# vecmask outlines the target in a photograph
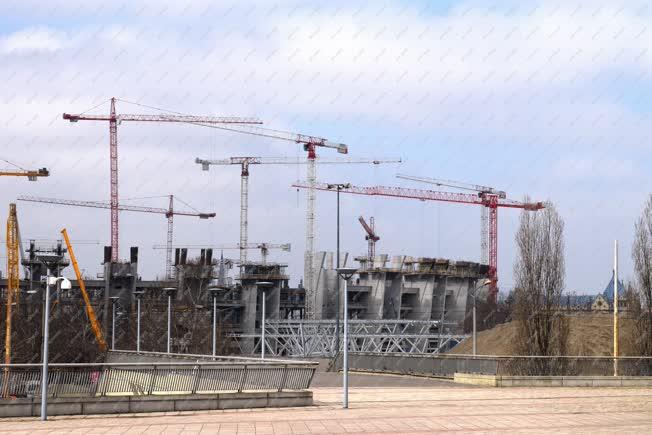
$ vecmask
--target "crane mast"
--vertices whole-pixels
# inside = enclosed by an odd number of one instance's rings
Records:
[[[227,124],[263,124],[260,120],[253,118],[223,117],[201,116],[173,114],[144,115],[134,114],[117,114],[115,106],[116,98],[112,97],[110,101],[110,115],[63,114],[63,119],[74,123],[80,121],[109,121],[110,167],[110,200],[111,222],[111,262],[117,262],[119,257],[119,214],[118,183],[118,148],[117,127],[118,123],[125,121],[158,122],[186,123],[200,125]]]
[[[12,327],[13,305],[18,304],[19,292],[19,249],[16,204],[12,203],[9,206],[9,212],[6,229],[7,263],[7,294],[6,311],[5,334],[5,347],[4,364],[11,364],[12,338]],[[3,397],[7,397],[8,393],[8,382],[9,368],[5,366],[3,386],[4,384]]]
[[[498,208],[516,208],[531,211],[535,211],[545,208],[544,202],[530,202],[526,203],[503,198],[496,194],[473,194],[415,189],[381,186],[372,186],[366,187],[353,186],[339,190],[344,193],[361,195],[391,197],[396,198],[416,199],[423,201],[439,201],[464,204],[480,205],[487,208],[489,216],[489,238],[490,242],[489,253],[489,269],[488,274],[491,281],[490,293],[493,303],[497,295],[498,266],[497,261],[497,212]],[[318,183],[313,186],[306,182],[297,182],[291,186],[306,189],[313,187],[317,190],[331,191],[326,183]]]

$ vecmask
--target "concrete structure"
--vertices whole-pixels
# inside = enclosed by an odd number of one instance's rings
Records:
[[[466,315],[471,306],[470,293],[475,289],[477,282],[487,276],[488,266],[476,263],[430,258],[416,258],[401,256],[392,257],[390,261],[388,255],[378,255],[370,262],[367,257],[355,258],[360,264],[360,270],[349,287],[349,313],[352,319],[388,319],[437,320],[447,325],[442,332],[462,332]]]
[[[141,350],[158,351],[166,350],[167,310],[166,288],[176,288],[172,301],[171,352],[212,353],[213,295],[216,299],[216,338],[218,355],[239,352],[250,354],[260,348],[261,295],[255,285],[256,281],[268,281],[274,284],[266,293],[267,319],[272,322],[278,320],[304,320],[306,311],[305,286],[290,287],[285,264],[266,262],[249,262],[237,269],[235,260],[214,257],[212,249],[199,249],[191,259],[187,249],[175,250],[172,279],[144,281],[138,274],[138,247],[132,247],[129,261],[111,262],[110,247],[104,247],[104,272],[95,278],[87,277],[84,281],[108,342],[115,335],[116,349],[136,349],[136,292],[142,292]],[[487,265],[442,259],[379,255],[370,261],[366,256],[355,259],[360,271],[350,282],[347,298],[350,319],[377,321],[419,321],[434,322],[428,327],[406,328],[402,326],[360,325],[360,332],[375,330],[391,335],[393,328],[408,336],[408,342],[395,341],[390,347],[369,341],[359,345],[358,350],[410,348],[414,351],[439,350],[444,340],[433,338],[432,334],[464,334],[464,322],[471,307],[469,293],[487,273]],[[53,314],[61,342],[52,345],[68,350],[56,355],[56,361],[95,361],[97,350],[91,335],[79,332],[87,329],[87,321],[80,305],[78,283],[74,281],[72,291],[52,294],[59,308]],[[334,252],[319,252],[315,258],[316,304],[314,312],[317,321],[334,321],[337,316],[336,306],[340,296],[340,310],[344,306],[342,284],[339,293]],[[16,322],[16,343],[26,343],[16,348],[15,362],[37,362],[40,354],[38,349],[42,292],[22,296],[20,311],[22,320]],[[58,246],[44,250],[31,245],[28,259],[23,262],[32,278],[21,281],[21,290],[37,290],[43,286],[39,279],[48,272],[59,275],[68,265],[64,248]],[[303,328],[302,333],[320,334],[331,329],[326,324]],[[348,266],[350,257],[342,252],[340,266]],[[114,305],[116,315],[114,332],[112,318]],[[315,341],[313,348],[328,349]],[[75,343],[66,343],[64,336],[70,337]],[[418,340],[413,336],[423,333],[427,335]],[[433,342],[434,346],[422,344],[424,340]],[[0,287],[6,287],[6,282],[0,279]],[[240,268],[241,274],[232,273]]]
[[[496,387],[652,387],[652,377],[648,376],[511,376],[489,375],[462,373],[454,373],[454,382],[463,384]]]

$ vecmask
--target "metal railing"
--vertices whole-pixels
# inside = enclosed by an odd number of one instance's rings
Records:
[[[242,363],[215,362],[129,363],[67,364],[49,364],[48,397],[82,397],[187,394],[210,394],[224,392],[301,390],[308,389],[318,363],[270,362],[261,361]],[[0,391],[7,391],[10,397],[41,397],[41,364],[16,364],[6,365],[0,364]]]

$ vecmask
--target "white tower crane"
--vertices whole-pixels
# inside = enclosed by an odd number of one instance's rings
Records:
[[[194,125],[201,125],[207,127],[287,141],[302,144],[307,153],[308,165],[308,182],[315,186],[316,182],[316,170],[314,165],[316,157],[316,147],[323,147],[335,149],[340,153],[347,154],[349,149],[346,144],[332,142],[324,138],[283,131],[276,130],[242,124],[219,125],[198,122]],[[304,266],[306,286],[306,305],[305,312],[308,319],[314,318],[315,298],[313,286],[314,267],[313,267],[315,252],[314,242],[315,222],[315,198],[314,189],[311,189],[308,194],[306,244],[306,249],[304,261]]]
[[[215,160],[195,159],[196,163],[201,165],[202,169],[206,171],[213,165],[241,165],[241,200],[240,233],[240,246],[247,246],[248,242],[248,192],[249,166],[256,164],[274,164],[279,165],[308,164],[308,182],[313,186],[316,181],[316,164],[371,164],[376,165],[388,163],[401,163],[400,159],[392,160],[355,159],[329,160],[317,159],[314,155],[314,145],[312,155],[309,149],[308,159],[303,161],[280,157],[254,157],[250,156],[240,157],[232,157],[225,159]],[[306,252],[304,270],[306,287],[311,290],[314,276],[314,263],[315,249],[314,245],[315,221],[315,194],[313,189],[308,189],[308,198],[306,222]],[[247,259],[246,249],[241,249],[240,257],[241,271]],[[255,131],[262,130],[256,127]]]

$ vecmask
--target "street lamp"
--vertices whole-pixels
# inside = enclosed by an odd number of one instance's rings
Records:
[[[476,320],[476,301],[477,291],[481,288],[492,283],[492,280],[486,279],[478,286],[476,286],[473,292],[472,318],[473,325],[472,338],[472,348],[473,356],[476,356],[477,348],[477,343]]]
[[[171,350],[171,307],[172,297],[176,291],[176,288],[172,287],[163,288],[167,295],[168,302],[167,309],[167,353],[169,354]]]
[[[336,259],[336,268],[340,268],[341,264],[340,263],[340,191],[343,189],[347,189],[351,187],[350,183],[338,183],[334,184],[328,184],[327,187],[329,190],[336,189],[337,193],[337,213],[336,211],[337,219],[337,228],[336,232],[337,236]],[[335,355],[340,349],[340,281],[338,278],[336,289],[337,298],[336,303],[336,345],[334,353]]]
[[[266,305],[266,289],[270,288],[275,284],[271,282],[262,281],[255,283],[258,289],[263,289],[262,296],[262,312],[261,321],[262,319],[261,326],[261,359],[264,360],[265,358],[265,329],[266,311],[265,313]]]
[[[114,351],[115,349],[115,340],[116,318],[116,311],[115,309],[116,303],[119,299],[119,297],[117,296],[112,296],[114,297],[110,297],[110,298],[112,305],[112,325],[111,346],[111,350]]]
[[[137,304],[137,349],[136,349],[139,354],[140,350],[140,346],[141,328],[141,300],[144,295],[145,292],[141,290],[142,291],[134,291],[133,293],[136,298]]]
[[[48,369],[48,352],[49,330],[50,291],[50,286],[54,285],[55,287],[60,281],[60,288],[63,290],[67,290],[71,289],[71,283],[66,277],[57,277],[47,276],[46,281],[45,307],[44,314],[43,350],[42,382],[41,383],[41,420],[43,421],[47,420]]]
[[[208,289],[211,295],[213,304],[212,329],[212,356],[215,357],[216,355],[216,336],[217,330],[216,332],[217,318],[217,298],[220,287],[216,286],[212,286]]]
[[[343,357],[343,408],[348,408],[348,347],[349,349],[348,342],[348,280],[357,272],[357,268],[338,267],[337,271],[341,278],[344,279],[344,329],[343,348],[344,352]]]

